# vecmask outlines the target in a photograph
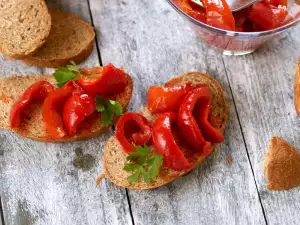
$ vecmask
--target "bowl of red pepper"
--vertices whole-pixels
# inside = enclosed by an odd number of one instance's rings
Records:
[[[243,55],[251,53],[266,43],[276,38],[280,38],[284,37],[286,31],[300,23],[300,5],[297,5],[294,0],[288,3],[288,0],[263,0],[241,10],[233,13],[225,0],[201,0],[205,8],[201,7],[192,0],[166,0],[188,23],[194,33],[205,43],[222,51],[224,55]]]

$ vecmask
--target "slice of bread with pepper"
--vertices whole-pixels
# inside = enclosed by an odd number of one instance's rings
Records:
[[[45,44],[41,47],[37,53],[32,56],[22,59],[24,63],[40,67],[57,68],[63,66],[67,64],[72,60],[76,63],[80,63],[86,59],[91,53],[93,49],[93,45],[95,34],[93,27],[89,24],[80,18],[74,15],[62,12],[57,9],[49,9],[50,14],[52,19],[52,26],[50,34]]]
[[[51,29],[51,17],[48,11],[47,5],[44,0],[8,0],[0,2],[0,51],[6,56],[13,59],[21,59],[34,54],[46,41]]]
[[[127,179],[129,173],[123,170],[128,154],[125,153],[116,137],[114,136],[109,139],[105,147],[103,163],[104,171],[102,175],[101,174],[97,180],[98,184],[103,177],[109,178],[114,184],[122,187],[132,189],[140,189],[138,190],[156,188],[172,181],[189,172],[203,162],[207,156],[200,152],[188,156],[188,160],[194,165],[188,169],[180,171],[176,171],[168,168],[166,166],[162,166],[156,180],[150,183],[145,182],[140,179],[138,182],[130,183]],[[164,87],[172,87],[191,82],[194,84],[206,84],[213,95],[212,104],[213,109],[212,114],[215,119],[215,127],[219,129],[223,135],[227,116],[227,108],[223,89],[219,82],[207,75],[196,72],[192,72],[190,73],[186,73],[171,80],[164,85]],[[142,109],[141,114],[147,118],[150,122],[154,121],[157,115],[152,115],[147,107]],[[179,144],[180,149],[184,152],[183,148]]]
[[[48,135],[45,129],[42,113],[42,103],[33,103],[25,112],[25,116],[22,120],[21,127],[13,130],[10,125],[10,112],[13,105],[20,97],[29,86],[39,81],[47,81],[56,86],[57,82],[52,75],[34,75],[32,76],[14,76],[7,78],[0,78],[0,128],[11,131],[30,139],[47,142],[65,142],[81,140],[97,136],[106,130],[106,128],[101,121],[101,117],[100,113],[96,113],[78,126],[77,133],[73,136],[67,136],[61,139],[54,139]],[[131,98],[133,87],[133,82],[129,75],[126,73],[127,86],[123,92],[109,96],[109,99],[117,101],[122,104],[123,110],[125,110]]]

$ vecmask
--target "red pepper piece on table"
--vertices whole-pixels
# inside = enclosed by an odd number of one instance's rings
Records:
[[[207,102],[202,103],[198,104],[197,104],[195,108],[195,112],[194,114],[196,118],[196,120],[201,131],[205,138],[205,140],[214,143],[220,143],[224,141],[224,137],[222,133],[219,130],[212,126],[208,119],[212,108]]]
[[[16,103],[12,106],[10,114],[10,124],[11,128],[16,128],[20,127],[21,121],[21,117],[24,111],[32,102],[44,100],[50,92],[54,91],[54,89],[53,85],[46,81],[40,81],[32,85],[27,89]]]
[[[229,6],[226,1],[227,0],[204,0],[202,1],[205,6],[206,10],[206,22],[207,24],[217,28],[233,31],[235,31],[235,21],[233,15]]]
[[[109,95],[122,92],[124,91],[127,85],[127,82],[126,75],[122,70],[115,67],[111,64],[107,64],[109,65],[102,67],[104,68],[98,67],[97,67],[91,70],[82,69],[81,72],[82,73],[90,76],[82,76],[77,79],[79,85],[88,93],[95,95]]]
[[[45,123],[46,129],[50,135],[51,136],[55,138],[62,138],[66,136],[66,133],[64,129],[64,126],[61,114],[62,109],[64,104],[67,100],[72,94],[77,92],[80,93],[84,91],[74,82],[76,81],[70,81],[62,87],[57,89],[49,94],[47,98],[45,99],[42,111],[42,115]]]
[[[186,96],[180,107],[178,114],[178,126],[183,136],[189,144],[193,146],[196,150],[201,151],[206,141],[205,140],[198,126],[197,122],[194,117],[193,113],[195,106],[198,101],[204,101],[208,103],[210,102],[210,96],[209,89],[206,87],[201,87],[190,91]]]
[[[147,106],[152,114],[156,113],[160,113],[170,111],[178,111],[179,107],[185,96],[192,87],[192,83],[187,83],[182,85],[173,87],[163,87],[151,86],[148,91],[147,101]]]
[[[136,151],[134,145],[136,146],[143,145],[149,142],[151,138],[151,130],[152,130],[151,126],[146,118],[140,114],[131,112],[127,112],[120,117],[116,125],[116,130],[115,135],[117,139],[120,143],[124,151],[128,153]]]
[[[252,12],[250,13],[249,18],[252,22],[262,27],[266,30],[274,29],[282,25],[283,21],[284,21],[287,14],[287,12],[286,7],[280,7],[282,6],[277,7],[272,5],[267,4],[263,2],[258,2],[252,5]]]
[[[64,125],[70,135],[74,135],[76,132],[77,127],[84,119],[92,114],[96,111],[96,102],[94,97],[89,94],[83,93],[76,93],[71,96],[65,103],[63,109],[63,119]]]
[[[172,132],[172,124],[177,122],[177,113],[173,112],[167,112],[158,116],[154,122],[153,126],[152,135],[155,151],[160,154],[164,155],[164,164],[168,167],[174,170],[180,171],[181,170],[188,169],[191,165],[186,158],[183,153],[179,148],[174,139]]]

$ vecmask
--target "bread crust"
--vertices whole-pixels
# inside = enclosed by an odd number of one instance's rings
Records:
[[[11,129],[9,117],[11,108],[14,103],[30,85],[42,80],[45,80],[55,85],[56,81],[52,75],[34,75],[32,76],[15,76],[7,78],[0,78],[0,96],[2,100],[0,107],[0,128],[16,133],[24,137],[43,142],[68,142],[82,140],[98,136],[107,129],[101,122],[101,117],[100,113],[95,113],[79,125],[76,135],[70,137],[68,136],[62,139],[54,139],[48,135],[45,129],[42,114],[42,104],[33,104],[27,109],[26,114],[22,122],[21,128],[17,129]],[[113,99],[121,103],[125,112],[132,95],[133,86],[133,82],[130,76],[126,73],[127,79],[127,85],[124,91],[121,93],[110,96],[110,99]]]
[[[267,179],[267,188],[270,190],[287,190],[295,187],[300,185],[300,153],[297,152],[296,149],[287,142],[281,138],[276,136],[271,138],[273,139],[269,142],[268,151],[265,156],[264,165],[264,172]]]
[[[183,171],[175,171],[163,166],[161,169],[157,179],[149,185],[142,181],[134,183],[130,183],[127,181],[128,173],[122,169],[126,161],[127,154],[123,151],[121,146],[115,137],[111,137],[106,144],[104,151],[103,165],[105,172],[105,176],[118,186],[131,189],[143,190],[156,188],[166,184],[186,174],[203,163],[206,158],[202,153],[194,154],[187,159],[194,164],[192,167]],[[196,72],[191,73],[185,73],[167,82],[164,86],[170,87],[186,83],[187,82],[200,83],[207,84],[210,90],[214,95],[212,103],[213,107],[213,112],[212,112],[216,119],[216,123],[221,132],[224,133],[227,116],[227,107],[223,90],[219,82],[208,75]],[[150,111],[145,106],[141,112],[150,122],[155,120],[157,115],[151,115]],[[153,145],[149,148],[153,149]],[[216,146],[212,146],[213,149]]]
[[[93,50],[95,34],[93,27],[89,24],[78,17],[72,14],[62,12],[57,9],[50,9],[49,11],[52,17],[62,17],[69,18],[73,21],[77,21],[78,25],[80,23],[82,28],[84,26],[89,40],[85,42],[87,42],[85,46],[79,50],[68,55],[64,55],[67,50],[62,48],[57,55],[53,55],[53,50],[55,50],[50,48],[57,45],[54,43],[61,38],[66,38],[64,37],[60,37],[64,30],[60,30],[62,26],[60,25],[65,23],[65,20],[54,20],[58,24],[53,24],[52,31],[49,36],[48,41],[36,54],[30,57],[23,59],[23,63],[44,68],[44,67],[49,68],[57,68],[66,65],[73,60],[77,64],[82,62],[89,57]],[[68,36],[73,35],[72,32],[68,34],[63,34]],[[46,44],[51,40],[50,47]],[[76,45],[76,43],[73,44]]]
[[[294,102],[296,111],[299,117],[300,115],[300,58],[299,56],[298,62],[296,67],[296,71],[294,83]]]

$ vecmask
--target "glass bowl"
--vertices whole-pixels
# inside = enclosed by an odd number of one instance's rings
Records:
[[[296,26],[300,22],[299,18],[285,25],[275,29],[266,31],[258,32],[237,32],[224,30],[217,28],[211,26],[197,20],[187,14],[183,11],[171,0],[165,0],[187,21],[191,28],[200,39],[205,43],[222,51],[224,55],[243,55],[251,53],[260,47],[266,42],[272,39],[277,38],[282,38],[287,30],[292,27]]]

